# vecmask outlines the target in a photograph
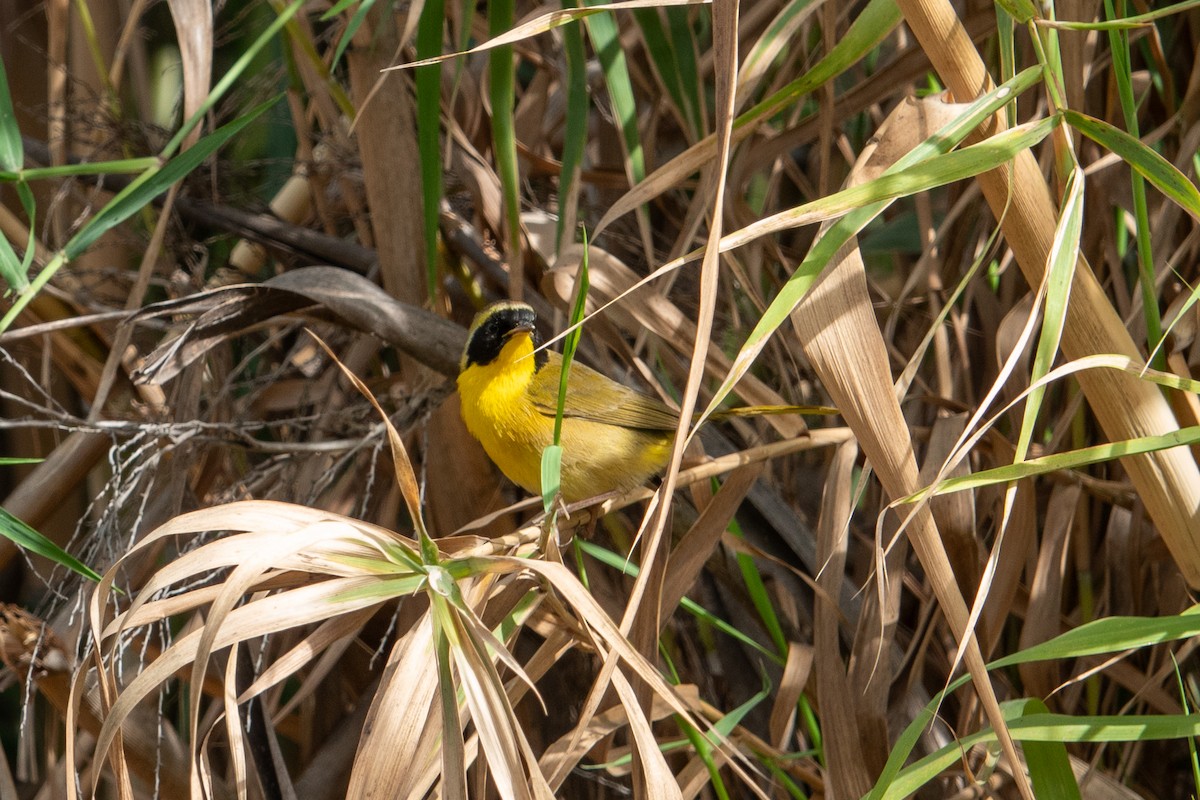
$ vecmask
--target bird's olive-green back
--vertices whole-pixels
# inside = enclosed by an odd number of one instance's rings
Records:
[[[678,423],[678,414],[660,401],[629,388],[576,361],[571,366],[564,416],[584,419],[636,429],[674,431]],[[551,351],[545,364],[537,371],[529,390],[529,396],[541,413],[552,417],[556,412],[562,360],[560,354]]]

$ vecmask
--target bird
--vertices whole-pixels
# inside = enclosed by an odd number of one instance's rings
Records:
[[[562,360],[560,353],[537,349],[536,312],[526,303],[503,301],[491,304],[474,317],[463,353],[457,383],[464,425],[506,477],[528,492],[541,495],[541,464],[543,449],[553,444]],[[572,364],[566,393],[561,433],[562,455],[560,492],[568,504],[607,493],[637,489],[666,466],[680,416],[658,399],[636,391],[579,362]]]

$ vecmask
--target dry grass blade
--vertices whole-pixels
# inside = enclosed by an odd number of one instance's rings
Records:
[[[524,740],[501,682],[490,659],[479,648],[479,640],[466,629],[459,614],[446,603],[435,600],[435,616],[439,617],[439,627],[448,638],[448,645],[457,665],[461,688],[472,719],[478,731],[480,746],[486,753],[490,772],[501,796],[509,800],[522,800],[526,798],[552,798],[553,794]]]
[[[169,0],[172,18],[180,48],[180,55],[183,68],[183,118],[188,119],[200,109],[210,90],[213,53],[213,6],[205,0]],[[196,128],[189,136],[185,144],[194,143],[199,137],[200,129]]]
[[[409,514],[417,533],[424,557],[428,560],[436,561],[436,546],[429,541],[429,533],[425,525],[421,502],[421,491],[410,459],[401,437],[368,387],[348,368],[340,361],[326,343],[310,331],[324,351],[337,363],[343,374],[370,403],[382,419],[386,429],[393,459],[396,481],[407,506]]]
[[[366,721],[351,776],[347,797],[358,799],[392,797],[403,798],[424,796],[429,787],[420,781],[427,767],[438,759],[436,741],[442,730],[438,715],[434,712],[433,703],[438,684],[429,677],[429,665],[434,662],[434,628],[431,614],[427,613],[392,651]]]
[[[315,659],[319,659],[319,663],[305,678],[304,682],[276,714],[276,718],[283,718],[315,692],[336,666],[342,655],[360,633],[362,627],[372,616],[372,609],[365,609],[355,614],[349,614],[339,619],[325,621],[289,651],[278,658],[253,681],[235,700],[241,704],[277,685],[290,676],[299,672],[304,665]]]
[[[853,496],[851,474],[858,451],[856,443],[847,442],[837,449],[830,481],[826,483],[822,515],[818,525],[819,553],[825,564],[819,578],[823,593],[818,596],[819,610],[815,621],[813,661],[817,685],[817,697],[822,709],[823,730],[828,742],[829,763],[828,790],[833,796],[860,797],[868,791],[872,782],[868,773],[868,765],[880,756],[867,747],[874,743],[859,732],[860,700],[851,690],[846,667],[839,656],[837,607],[835,600],[841,593]]]
[[[672,615],[683,596],[697,581],[704,567],[733,520],[736,513],[756,481],[762,474],[764,465],[760,463],[741,467],[733,471],[717,493],[703,509],[699,517],[674,547],[670,561],[670,569],[660,591],[659,619],[667,619]]]
[[[236,609],[229,613],[212,641],[211,649],[228,647],[236,642],[260,637],[278,630],[304,625],[374,604],[374,600],[361,600],[356,603],[340,600],[346,593],[372,586],[372,579],[357,578],[336,580],[270,597]],[[140,702],[160,685],[181,670],[194,663],[201,646],[203,630],[192,633],[176,642],[123,689],[108,711],[96,745],[96,759],[103,759],[116,741],[121,726]]]
[[[621,672],[615,670],[612,675],[612,684],[629,714],[628,721],[636,746],[637,763],[641,768],[642,785],[637,794],[652,800],[682,800],[683,796],[677,779],[670,769],[659,748],[659,744],[644,714],[632,712],[639,706],[639,700],[629,682]]]
[[[365,197],[371,209],[371,238],[377,253],[382,285],[390,295],[411,304],[421,304],[430,294],[423,250],[415,244],[423,238],[423,216],[420,170],[412,168],[419,162],[415,103],[410,75],[380,73],[409,42],[400,38],[402,33],[395,21],[382,7],[372,8],[366,5],[364,24],[347,53],[351,99],[357,107],[354,122],[357,146],[361,156]]]
[[[1046,520],[1045,535],[1041,543],[1029,599],[1030,610],[1021,632],[1021,649],[1049,640],[1061,632],[1059,614],[1047,612],[1060,606],[1064,585],[1065,554],[1070,542],[1070,534],[1082,491],[1078,486],[1058,486],[1051,497],[1052,503]],[[1049,663],[1021,665],[1022,678],[1038,696],[1049,696],[1057,689],[1059,682],[1056,665]]]
[[[956,497],[937,497],[931,501],[930,508],[946,546],[947,553],[964,597],[972,597],[980,587],[980,559],[979,544],[974,534],[978,524],[974,496],[961,494]],[[925,484],[932,483],[945,463],[949,461],[954,448],[960,444],[966,422],[966,415],[960,414],[947,417],[940,417],[935,421],[924,463],[921,470],[920,479]],[[969,463],[963,461],[947,474],[951,477],[961,477],[969,472]],[[981,637],[986,640],[988,631],[984,630]],[[981,591],[980,596],[986,596],[986,592]]]

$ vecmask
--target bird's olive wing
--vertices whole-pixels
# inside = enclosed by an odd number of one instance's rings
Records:
[[[655,398],[640,393],[623,385],[584,365],[577,362],[572,364],[563,416],[579,418],[625,427],[652,430],[674,430],[678,422],[677,413]],[[550,416],[556,414],[561,358],[557,353],[552,353],[548,361],[535,375],[530,387],[530,397],[540,412]]]

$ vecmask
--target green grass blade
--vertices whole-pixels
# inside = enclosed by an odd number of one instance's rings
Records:
[[[676,66],[677,53],[656,8],[634,9],[632,13],[638,25],[650,60],[653,64],[672,102],[679,111],[683,111],[685,104],[679,72]]]
[[[0,59],[0,169],[13,174],[22,168],[24,161],[23,148],[20,131],[16,120],[3,59]],[[21,260],[5,236],[0,235],[0,276],[10,287],[18,292],[24,291],[28,287],[29,282]],[[28,250],[32,250],[31,242]]]
[[[14,172],[20,170],[24,162],[23,148],[20,131],[16,119],[3,59],[0,59],[0,169]]]
[[[19,293],[25,291],[30,284],[25,270],[22,265],[22,259],[18,255],[6,236],[0,235],[0,278],[13,290]]]
[[[154,167],[160,163],[160,159],[152,157],[145,157],[96,162],[87,162],[49,167],[42,167],[12,171],[0,171],[0,181],[31,181],[43,179],[57,179],[81,175],[122,174],[141,172]]]
[[[901,16],[893,0],[871,0],[828,54],[802,75],[736,118],[733,124],[735,132],[740,131],[798,101],[804,96],[856,64],[881,42],[901,22]],[[715,134],[711,134],[654,172],[653,181],[637,184],[606,211],[594,231],[597,236],[617,219],[659,195],[668,187],[697,171],[715,155],[717,142]],[[740,141],[739,134],[735,133],[734,141]]]
[[[694,138],[698,139],[706,130],[705,102],[705,88],[701,78],[697,52],[703,48],[697,43],[695,33],[690,22],[690,9],[683,7],[669,7],[664,9],[668,24],[668,30],[676,60],[674,65],[678,75],[684,114],[691,126]]]
[[[788,0],[787,4],[776,14],[762,34],[752,44],[742,61],[739,71],[739,85],[748,81],[758,83],[770,69],[772,64],[785,52],[797,35],[799,27],[820,5],[814,6],[815,0]]]
[[[323,13],[319,19],[323,22],[328,22],[357,3],[361,2],[361,0],[337,0],[339,1]]]
[[[749,635],[734,626],[695,601],[685,596],[680,601],[680,608],[714,629],[729,636],[740,644],[753,650],[779,666],[784,666],[784,659]],[[579,552],[590,556],[606,566],[629,576],[636,578],[640,571],[639,566],[626,557],[619,555],[596,544],[577,537],[573,541]]]
[[[333,603],[350,603],[361,602],[365,600],[384,601],[411,596],[425,590],[428,580],[427,576],[422,573],[392,578],[382,578],[356,588],[343,591],[333,595],[328,599]],[[366,564],[356,564],[362,569]]]
[[[710,731],[702,732],[685,720],[675,718],[709,773],[710,785],[717,797],[726,800],[730,797],[728,790],[721,776],[721,765],[715,757],[714,753],[724,739],[728,739],[746,716],[756,707],[769,698],[771,687],[769,682],[764,677],[762,689],[747,700],[714,722]]]
[[[1051,369],[1058,352],[1069,300],[1070,290],[1078,258],[1083,217],[1084,175],[1077,165],[1068,178],[1061,218],[1051,247],[1046,280],[1047,286],[1044,317],[1031,373],[1030,390],[1027,396],[1014,460],[1024,460],[1033,436],[1036,421],[1046,387],[1040,381]]]
[[[1063,633],[1053,638],[991,662],[988,669],[996,669],[1031,662],[1076,658],[1117,653],[1190,638],[1200,634],[1200,607],[1194,606],[1178,615],[1152,617],[1116,616],[1098,619]]]
[[[509,279],[513,288],[522,286],[520,219],[520,190],[516,148],[514,112],[515,98],[515,69],[512,45],[503,45],[490,52],[490,90],[493,155],[502,191],[504,215],[505,258],[509,266]],[[513,24],[514,0],[490,0],[488,6],[489,34],[495,36],[511,28]],[[521,290],[517,288],[515,296],[520,296]]]
[[[939,495],[985,487],[1066,469],[1075,469],[1124,457],[1158,451],[1175,447],[1200,443],[1200,426],[1192,426],[1161,435],[1151,436],[1098,445],[1046,456],[982,471],[959,478],[946,479],[933,489],[928,488],[907,497],[900,502],[907,503],[914,502],[930,495]]]
[[[688,8],[673,7],[661,10],[668,16],[668,25],[664,26],[658,9],[635,9],[633,14],[638,23],[649,56],[683,124],[693,140],[698,139],[703,130],[700,108],[698,69],[696,62],[696,50],[688,20]]]
[[[1036,741],[1030,740],[1023,743],[1023,750],[1035,796],[1060,800],[1078,800],[1080,796],[1079,787],[1072,770],[1065,744],[1061,741]],[[1041,700],[1034,698],[1016,702],[1023,718],[1049,714],[1049,709]]]
[[[918,714],[897,739],[891,750],[887,761],[875,785],[865,800],[881,800],[885,797],[892,797],[889,793],[895,784],[903,766],[936,716],[935,710],[950,689],[939,694]],[[964,676],[950,686],[954,688],[968,680],[969,676]]]
[[[552,444],[543,449],[540,466],[543,509],[548,516],[551,512],[554,504],[554,499],[558,494],[561,488],[561,470],[563,450],[561,444]]]
[[[1000,73],[1002,80],[1006,81],[1012,77],[1016,70],[1015,39],[1014,41],[1015,24],[1013,19],[997,4],[996,8],[997,24],[997,47],[1000,66]],[[1017,112],[1015,96],[1006,109],[1006,124],[1010,128],[1017,123]]]
[[[441,99],[441,64],[435,63],[416,69],[414,76],[417,110],[418,146],[421,170],[427,279],[428,296],[432,299],[436,293],[439,261],[438,240],[440,204],[443,193],[440,135]],[[444,0],[426,0],[417,28],[416,45],[418,58],[426,58],[439,54],[442,44],[444,17]]]
[[[1036,16],[1036,11],[1031,0],[997,0],[996,5],[1001,8],[1019,23],[1024,24],[1028,22]]]
[[[16,301],[0,321],[0,332],[5,331],[34,295],[64,264],[91,244],[102,234],[138,211],[175,181],[184,176],[202,162],[204,158],[274,103],[274,99],[261,105],[197,143],[208,142],[210,148],[197,159],[184,155],[173,158],[159,169],[149,169],[121,192],[95,217],[88,222],[25,288]],[[227,71],[195,113],[176,133],[159,154],[163,160],[174,155],[192,129],[198,125],[221,97],[242,77],[260,51],[301,8],[304,0],[293,0]]]
[[[886,38],[903,18],[893,0],[871,0],[828,54],[803,74],[742,114],[734,122],[734,128],[743,127],[790,105],[859,62],[870,51]]]
[[[0,506],[0,535],[8,539],[23,549],[46,558],[96,583],[101,580],[101,576],[85,564],[81,562],[62,549],[52,541]]]
[[[358,7],[348,23],[336,47],[330,65],[331,69],[337,66],[355,34],[361,26],[376,0],[361,0]],[[321,17],[324,19],[331,18],[336,13],[332,9]],[[338,13],[348,7],[350,3],[340,3]]]
[[[587,236],[584,232],[583,253],[577,280],[576,295],[569,321],[571,330],[564,339],[563,356],[563,367],[560,377],[554,433],[554,443],[560,443],[563,411],[566,399],[570,366],[576,353],[582,330],[581,323],[586,315],[586,300],[590,286]]]
[[[1135,171],[1131,174],[1131,189],[1133,201],[1137,249],[1143,310],[1147,327],[1147,338],[1150,349],[1156,350],[1163,334],[1157,294],[1149,217],[1144,180],[1139,172]],[[1137,104],[1134,97],[1129,36],[1126,29],[1112,29],[1107,32],[1113,63],[1113,73],[1126,129],[1131,138],[1140,139]],[[1105,15],[1111,19],[1123,14],[1125,7],[1123,2],[1114,7],[1113,0],[1104,0]],[[1163,359],[1159,357],[1155,366],[1161,368]]]
[[[1065,110],[1064,117],[1068,123],[1089,138],[1118,155],[1164,194],[1176,202],[1195,218],[1200,219],[1200,190],[1177,168],[1144,143],[1106,122],[1073,110]]]
[[[685,720],[681,720],[677,716],[677,721],[700,761],[706,768],[709,778],[709,788],[717,800],[729,800],[729,792],[720,773],[721,766],[714,757],[714,745],[696,728]]]
[[[1041,142],[1052,130],[1056,123],[1054,119],[1048,118],[1007,130],[977,144],[955,151],[932,156],[914,150],[915,157],[924,159],[887,172],[875,179],[767,217],[722,238],[720,249],[724,252],[747,244],[763,236],[829,219],[877,202],[888,202],[975,176],[1008,162],[1018,152]],[[961,139],[946,137],[940,143],[946,151]],[[695,259],[702,251],[695,251],[684,258]]]
[[[704,736],[714,745],[720,744],[717,734],[727,737],[732,735],[735,729],[752,710],[770,698],[772,686],[764,674],[762,689],[733,709],[725,714],[713,724],[713,729]]]
[[[491,35],[488,40],[468,49],[469,34],[459,45],[462,49],[458,52],[442,55],[428,59],[420,59],[388,69],[410,69],[431,63],[484,52],[538,35],[568,24],[595,16],[609,16],[614,11],[652,6],[697,5],[697,0],[624,0],[610,3],[588,3],[588,7],[580,8],[570,3],[563,3],[563,8],[547,12],[519,25],[509,27]],[[473,7],[469,0],[465,0],[462,7],[468,11]],[[464,27],[464,32],[470,34],[470,27]]]
[[[587,140],[588,114],[590,103],[587,82],[587,62],[582,30],[577,23],[563,28],[564,50],[566,59],[567,99],[566,121],[559,184],[559,211],[556,230],[556,252],[574,241],[574,221],[577,216],[581,172]],[[572,4],[568,0],[564,0],[564,8]]]
[[[452,646],[449,636],[452,631],[443,602],[435,599],[432,605],[432,616],[435,621],[434,629],[438,693],[444,744],[441,751],[444,791],[451,792],[450,797],[467,797],[467,784],[466,771],[459,766],[466,763],[458,694],[454,678]]]
[[[545,512],[549,514],[561,483],[561,460],[562,456],[561,437],[570,370],[582,332],[581,323],[586,313],[586,302],[589,286],[587,236],[584,232],[583,254],[578,275],[576,295],[569,321],[570,330],[564,339],[562,366],[560,374],[553,437],[554,444],[543,452],[541,467],[543,503]]]
[[[617,123],[625,155],[625,167],[631,185],[640,183],[646,178],[645,161],[638,125],[637,104],[617,23],[610,14],[587,17],[585,25],[604,74],[613,116]],[[644,244],[649,243],[649,218],[644,207],[639,207],[636,212]],[[598,6],[598,0],[585,0],[585,5]]]
[[[1200,796],[1200,754],[1197,749],[1195,738],[1189,737],[1187,741],[1189,754],[1189,760],[1192,771],[1193,788],[1197,790],[1192,796]],[[1174,653],[1170,653],[1177,687],[1180,695],[1180,703],[1184,713],[1191,713],[1187,688],[1176,657]]]
[[[1112,617],[1096,620],[1064,633],[1054,638],[988,664],[989,671],[1022,663],[1055,659],[1066,659],[1120,652],[1161,643],[1186,639],[1200,634],[1200,607],[1194,606],[1185,613],[1168,617]],[[904,797],[929,781],[946,767],[931,765],[922,775],[906,774],[903,780],[899,780],[902,769],[924,732],[934,720],[936,710],[948,695],[967,683],[969,676],[962,676],[936,695],[903,731],[893,747],[886,765],[868,797],[872,800],[880,800],[885,797]],[[1009,722],[1014,738],[1027,740],[1034,734],[1026,730],[1018,731],[1019,726]],[[951,747],[969,746],[964,738]],[[1145,717],[1132,717],[1134,725]],[[1069,739],[1059,737],[1049,741],[1065,741]],[[1027,717],[1021,725],[1026,726],[1031,723]],[[944,764],[953,764],[953,758]],[[959,758],[962,751],[956,749]]]
[[[1200,0],[1185,0],[1185,1],[1155,9],[1142,14],[1099,22],[1067,21],[1055,21],[1052,27],[1074,30],[1115,30],[1132,29],[1145,27],[1157,20],[1189,10],[1200,7]]]
[[[1006,720],[1013,739],[1022,742],[1070,742],[1074,743],[1137,742],[1177,739],[1200,735],[1200,714],[1113,716],[1075,716],[1056,714],[1035,714]],[[886,798],[906,798],[927,784],[946,769],[961,761],[964,750],[979,744],[989,744],[996,741],[995,733],[989,728],[976,733],[961,737],[945,747],[905,768],[879,797]],[[1004,704],[1006,712],[1011,712],[1013,704]],[[1058,799],[1060,795],[1044,795]]]
[[[788,640],[774,607],[772,596],[766,585],[754,559],[748,553],[736,552],[736,561],[748,596],[757,613],[760,621],[775,647],[780,660],[786,659],[788,651]],[[739,538],[744,538],[735,521],[731,526],[732,533]]]

